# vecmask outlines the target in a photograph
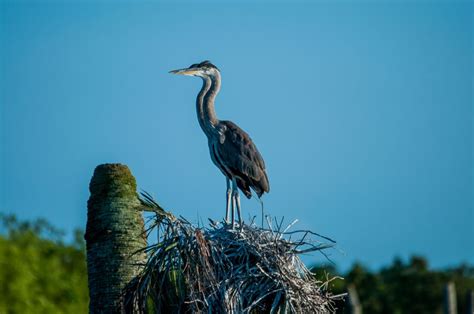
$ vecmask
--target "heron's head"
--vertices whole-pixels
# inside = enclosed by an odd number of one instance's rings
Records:
[[[191,65],[191,66],[187,68],[170,71],[169,73],[181,75],[194,76],[202,77],[203,78],[211,76],[215,76],[219,73],[219,69],[209,61],[207,60],[200,63]]]

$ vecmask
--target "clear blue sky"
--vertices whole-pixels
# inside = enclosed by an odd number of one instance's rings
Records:
[[[272,192],[263,198],[268,213],[288,220],[300,219],[299,228],[309,228],[338,240],[340,251],[332,251],[332,258],[344,269],[357,259],[374,269],[391,261],[395,255],[406,257],[417,253],[428,257],[434,268],[474,261],[473,172],[473,63],[473,8],[471,2],[386,2],[382,4],[345,2],[305,4],[208,4],[113,3],[1,2],[0,54],[1,160],[0,212],[14,213],[23,219],[43,217],[66,231],[85,226],[89,180],[96,165],[108,162],[126,163],[137,178],[139,188],[151,192],[163,206],[194,221],[223,218],[225,206],[225,179],[210,160],[206,139],[198,125],[195,110],[195,98],[202,84],[198,78],[172,76],[167,72],[208,58],[222,70],[223,86],[216,102],[218,117],[236,122],[251,135],[266,160]],[[257,200],[243,201],[244,216],[260,214]],[[306,261],[324,261],[317,254]]]

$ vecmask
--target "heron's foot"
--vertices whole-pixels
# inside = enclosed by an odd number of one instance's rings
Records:
[[[236,221],[234,223],[230,222],[224,221],[224,228],[230,230],[234,231],[238,231],[238,232],[242,233],[244,228],[243,223],[240,223]]]
[[[226,228],[232,228],[235,223],[233,225],[231,221],[225,220],[224,219],[223,224]]]
[[[237,230],[242,231],[244,227],[244,223],[241,221],[236,221],[238,220],[234,221],[234,223],[230,223],[228,224],[233,230]]]

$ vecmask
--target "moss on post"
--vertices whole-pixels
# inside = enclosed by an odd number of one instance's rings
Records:
[[[133,254],[138,250],[146,246],[146,240],[143,235],[144,225],[142,214],[138,209],[140,204],[136,192],[136,181],[127,166],[119,164],[103,164],[96,168],[89,187],[91,195],[88,201],[88,213],[85,237],[87,245],[87,259],[90,300],[89,313],[117,313],[124,312],[123,288],[138,274],[146,260],[145,254]]]

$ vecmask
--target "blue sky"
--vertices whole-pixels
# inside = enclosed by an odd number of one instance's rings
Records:
[[[209,158],[206,138],[198,126],[194,100],[202,84],[198,78],[170,76],[167,71],[209,59],[222,70],[223,86],[216,102],[217,117],[236,122],[251,135],[266,160],[272,192],[264,197],[266,212],[288,220],[299,219],[299,228],[308,228],[338,240],[338,248],[330,256],[343,269],[358,260],[373,268],[389,263],[395,256],[425,255],[435,268],[474,261],[472,83],[473,29],[471,2],[325,2],[290,4],[184,4],[141,2],[81,2],[65,4],[60,2],[5,2],[1,3],[0,54],[1,165],[0,210],[27,219],[43,217],[66,231],[85,226],[89,180],[96,165],[108,162],[126,163],[137,178],[139,188],[151,192],[164,207],[193,221],[222,218],[225,207],[225,179]],[[243,200],[244,216],[259,215],[259,202]],[[304,258],[309,262],[325,261],[318,255]]]

